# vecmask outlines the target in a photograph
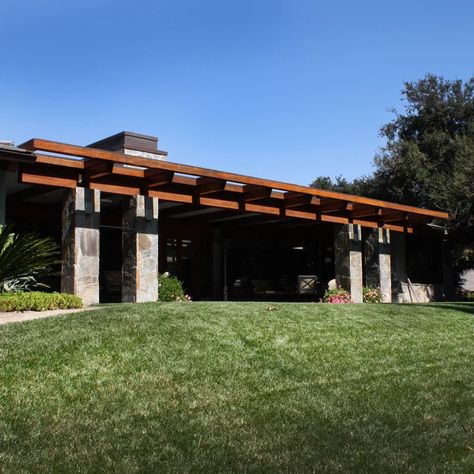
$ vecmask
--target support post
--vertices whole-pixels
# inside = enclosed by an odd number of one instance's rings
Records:
[[[156,301],[158,297],[158,199],[140,195],[126,199],[124,205],[122,223],[122,249],[123,255],[122,278],[122,302],[149,302]]]
[[[383,303],[392,303],[392,290],[391,267],[391,245],[390,240],[391,236],[389,230],[379,228],[378,231],[379,269],[379,275],[380,289]]]
[[[386,229],[378,228],[376,229],[368,229],[363,233],[364,267],[364,278],[366,286],[371,287],[379,288],[381,293],[383,303],[392,303],[391,259],[390,236],[390,231]]]
[[[391,262],[392,272],[391,270],[392,278],[392,300],[396,302],[408,302],[405,297],[404,287],[406,287],[408,278],[407,276],[406,263],[406,234],[399,232],[393,232],[390,237],[391,239]]]
[[[62,218],[62,264],[61,287],[62,292],[74,294],[82,298],[85,306],[99,303],[99,276],[100,224],[100,191],[78,187],[67,192],[63,205]]]
[[[363,284],[362,277],[362,255],[361,232],[360,226],[352,224],[335,224],[334,229],[335,267],[336,281],[338,285],[351,293],[351,298],[354,303],[360,303],[363,301],[362,294],[362,288]]]

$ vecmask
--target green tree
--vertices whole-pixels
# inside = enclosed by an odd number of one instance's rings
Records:
[[[422,207],[446,210],[450,215],[447,225],[453,249],[455,265],[458,271],[474,265],[474,77],[465,82],[458,80],[452,81],[430,74],[418,81],[405,83],[402,93],[405,104],[403,112],[394,110],[394,119],[380,129],[380,135],[386,139],[386,144],[374,158],[375,172],[371,175],[349,182],[339,177],[335,182],[327,178],[318,178],[312,185],[335,190],[406,203]]]

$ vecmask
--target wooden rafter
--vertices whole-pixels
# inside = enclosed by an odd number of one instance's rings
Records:
[[[382,215],[382,209],[378,208],[379,207],[361,206],[357,206],[352,212],[353,219],[354,218],[373,217],[377,217]]]
[[[243,194],[242,198],[244,202],[249,202],[256,201],[269,198],[272,192],[272,188],[262,186],[250,185],[243,185]]]
[[[291,208],[305,206],[310,205],[319,207],[321,204],[321,199],[315,196],[310,196],[306,194],[288,192],[284,194],[284,199],[282,205],[286,208]]]
[[[150,189],[154,188],[170,183],[173,179],[174,173],[167,171],[146,170],[144,173],[144,177],[147,185]]]
[[[406,231],[412,223],[421,224],[433,218],[447,219],[446,213],[340,193],[213,170],[117,153],[91,148],[64,144],[34,138],[22,146],[31,150],[57,154],[62,156],[37,153],[30,155],[35,162],[27,167],[21,166],[19,174],[20,182],[61,187],[83,186],[112,193],[127,195],[142,194],[173,202],[224,209],[229,212],[252,213],[289,219],[303,219],[315,222],[352,223],[370,227],[384,227],[391,230]]]
[[[352,202],[340,201],[336,201],[332,200],[331,202],[323,201],[323,203],[320,208],[320,211],[328,213],[344,211],[353,211],[354,209],[354,205]]]
[[[140,167],[162,169],[193,176],[216,178],[238,183],[269,187],[276,190],[299,192],[325,198],[344,200],[350,202],[371,205],[384,208],[426,215],[445,219],[449,217],[447,213],[440,211],[430,210],[358,196],[313,188],[304,186],[269,180],[193,166],[126,155],[97,149],[66,144],[40,139],[33,139],[21,145],[25,149],[46,151],[87,158],[95,158]]]
[[[203,177],[197,179],[196,190],[196,195],[203,196],[226,190],[225,189],[226,181],[224,180]]]

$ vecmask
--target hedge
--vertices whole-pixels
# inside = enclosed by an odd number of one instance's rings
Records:
[[[80,308],[84,305],[82,301],[79,297],[73,295],[54,292],[50,293],[33,291],[31,292],[12,292],[0,293],[0,312],[21,311],[38,311]]]

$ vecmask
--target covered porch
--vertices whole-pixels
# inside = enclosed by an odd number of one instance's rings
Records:
[[[11,221],[20,229],[35,229],[54,236],[62,243],[62,270],[59,285],[62,290],[82,297],[87,304],[108,301],[152,301],[156,299],[158,273],[167,271],[183,280],[186,290],[196,299],[223,299],[234,300],[257,299],[294,301],[319,299],[330,280],[335,279],[340,286],[350,291],[354,302],[362,301],[363,284],[380,287],[385,302],[396,300],[401,284],[407,281],[406,253],[417,239],[427,239],[432,247],[442,249],[442,234],[426,226],[433,218],[446,219],[446,213],[262,179],[168,162],[165,152],[158,150],[156,138],[125,132],[84,147],[36,139],[28,141],[19,148],[3,147],[0,151],[1,176],[0,207],[1,224]]]

